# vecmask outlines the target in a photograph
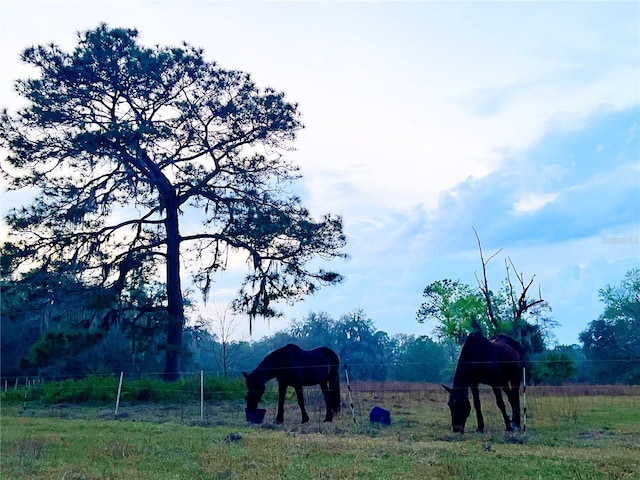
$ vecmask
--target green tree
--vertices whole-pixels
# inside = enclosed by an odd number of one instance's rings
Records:
[[[301,348],[309,349],[321,346],[326,346],[333,348],[337,345],[336,320],[325,312],[311,312],[301,320],[294,320],[288,329],[288,333]]]
[[[485,295],[480,288],[474,288],[459,281],[445,279],[431,283],[425,288],[423,295],[426,299],[418,309],[416,317],[418,322],[435,321],[435,331],[440,340],[450,339],[461,345],[468,334],[474,331],[481,331],[488,337],[499,334],[510,335],[521,343],[527,353],[539,353],[543,351],[550,329],[557,323],[547,315],[550,309],[546,302],[537,302],[522,311],[518,309],[517,303],[512,302],[511,295],[512,287],[506,281],[499,292],[488,290]],[[487,306],[491,304],[491,315]]]
[[[490,331],[484,300],[480,292],[457,280],[444,279],[432,283],[424,289],[423,296],[427,299],[420,307],[417,313],[417,319],[420,324],[430,320],[436,320],[435,329],[439,338],[450,338],[459,343],[463,342],[466,335],[482,325],[476,322],[484,323],[483,330]]]
[[[100,340],[103,333],[100,328],[103,312],[93,301],[99,293],[98,289],[87,289],[80,285],[72,276],[66,275],[55,276],[38,269],[28,270],[18,275],[12,275],[7,268],[10,264],[11,250],[2,248],[1,312],[0,318],[2,347],[0,351],[3,376],[33,375],[46,373],[46,369],[53,374],[78,373],[83,364],[77,357]],[[72,365],[77,365],[70,371],[64,371]]]
[[[80,375],[95,373],[158,371],[157,360],[161,344],[160,330],[166,323],[166,312],[152,306],[158,302],[155,297],[162,295],[160,285],[154,283],[142,284],[135,281],[142,275],[135,274],[129,275],[134,282],[125,282],[119,304],[109,290],[99,286],[86,286],[69,274],[59,275],[40,269],[17,273],[3,270],[2,281],[1,350],[3,376],[36,375]]]
[[[30,288],[28,282],[12,281],[3,275],[1,280],[0,307],[0,365],[2,377],[12,377],[26,374],[32,374],[33,372],[24,372],[19,361],[28,354],[31,347],[41,336],[43,325],[47,318],[44,309],[46,303],[41,300],[40,290],[46,285],[37,286],[41,279],[35,280],[36,274],[32,273],[34,288]],[[0,258],[5,258],[0,253]]]
[[[336,340],[335,348],[341,359],[342,363],[348,365],[351,378],[362,380],[368,379],[373,380],[386,380],[391,362],[390,349],[390,342],[386,332],[377,331],[373,322],[362,309],[357,309],[341,316],[335,324],[334,333]]]
[[[423,382],[439,382],[449,377],[443,377],[443,372],[447,372],[449,360],[445,347],[441,344],[436,342],[427,336],[419,336],[409,335],[402,338],[394,335],[394,339],[399,340],[395,356],[395,362],[397,366],[397,370],[395,374],[396,379],[404,381]]]
[[[613,286],[609,285],[598,291],[600,299],[605,304],[604,317],[609,319],[624,318],[636,323],[640,322],[640,268],[634,268],[626,272],[625,277],[618,286]],[[634,345],[639,345],[635,341]]]
[[[599,291],[600,300],[604,303],[604,312],[599,318],[591,322],[585,330],[579,336],[586,358],[590,365],[589,376],[591,380],[600,383],[621,382],[635,384],[640,383],[640,268],[635,268],[628,271],[618,287],[609,285]]]
[[[536,356],[532,364],[532,370],[531,374],[532,380],[536,383],[559,385],[563,383],[575,380],[578,373],[577,363],[574,355],[570,347],[558,347],[552,350],[548,350]]]
[[[17,91],[28,103],[13,115],[4,109],[0,118],[1,146],[10,152],[3,162],[3,174],[12,189],[33,189],[36,193],[33,203],[10,212],[7,219],[17,264],[23,259],[49,272],[70,272],[86,283],[109,286],[116,295],[128,273],[145,262],[164,265],[165,294],[159,306],[166,311],[165,379],[177,380],[185,316],[181,274],[183,265],[194,268],[190,271],[206,299],[215,275],[226,269],[230,257],[239,254],[246,258],[248,270],[233,307],[248,314],[251,322],[256,315],[275,316],[274,301],[294,302],[323,285],[339,283],[341,276],[334,272],[307,267],[311,258],[342,258],[345,239],[341,217],[326,215],[316,222],[297,196],[290,194],[292,182],[298,178],[297,168],[283,158],[302,126],[297,106],[285,100],[284,94],[269,88],[260,90],[245,72],[226,70],[204,59],[202,50],[191,46],[146,48],[137,43],[137,30],[110,28],[104,24],[80,34],[76,48],[69,53],[54,45],[29,47],[22,53],[22,60],[36,70],[33,77],[16,82]]]

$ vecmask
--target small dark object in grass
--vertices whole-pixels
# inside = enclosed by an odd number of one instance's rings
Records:
[[[387,410],[376,406],[371,410],[369,418],[370,422],[375,423],[379,423],[383,425],[391,425],[391,419],[390,412]]]
[[[228,444],[231,443],[235,443],[239,442],[242,438],[243,437],[239,434],[232,433],[225,437],[224,442]]]
[[[266,411],[266,409],[257,409],[253,410],[245,409],[246,419],[249,423],[260,424],[263,422]]]
[[[524,439],[521,433],[517,432],[507,432],[507,435],[505,435],[505,443],[514,444],[522,444],[524,443]]]
[[[440,441],[453,442],[459,442],[464,441],[464,438],[462,434],[456,433],[454,434],[450,433],[436,438],[436,440]]]

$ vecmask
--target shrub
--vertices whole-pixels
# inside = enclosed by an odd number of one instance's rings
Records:
[[[103,404],[116,401],[119,379],[114,376],[101,377],[97,376],[89,376],[82,379],[69,379],[61,381],[39,384],[28,388],[26,392],[28,401],[40,401],[45,404],[76,403]],[[200,398],[200,376],[190,376],[171,383],[165,382],[158,378],[146,377],[135,379],[125,379],[122,386],[121,399],[126,401],[143,403],[150,402],[157,403],[161,402],[180,403],[191,402]],[[245,387],[241,379],[230,379],[219,377],[205,377],[204,388],[204,399],[208,401],[229,400],[238,400],[243,398],[245,394]],[[2,393],[2,401],[9,403],[19,403],[25,400],[25,388],[20,388]]]
[[[42,390],[40,398],[43,403],[48,404],[57,404],[65,402],[76,403],[104,403],[116,400],[118,380],[114,377],[105,377],[90,376],[79,380],[69,380],[44,384],[37,388]]]

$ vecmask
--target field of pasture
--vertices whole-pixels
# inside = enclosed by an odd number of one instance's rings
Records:
[[[202,411],[199,403],[176,405],[156,403],[121,403],[117,419],[112,405],[93,406],[25,404],[3,402],[1,414],[1,478],[6,479],[292,479],[538,479],[640,479],[640,387],[597,386],[531,387],[527,389],[527,431],[507,435],[490,390],[482,391],[486,433],[474,434],[475,420],[473,411],[463,436],[452,434],[445,392],[439,385],[409,384],[360,384],[352,385],[355,423],[346,390],[341,418],[330,424],[323,423],[324,409],[319,390],[310,388],[307,393],[311,422],[300,426],[300,412],[292,397],[285,406],[285,425],[274,425],[275,401],[272,395],[264,405],[268,412],[263,425],[247,425],[244,416],[244,405],[241,401],[208,402]],[[374,405],[391,411],[392,425],[387,427],[368,423],[368,413]]]

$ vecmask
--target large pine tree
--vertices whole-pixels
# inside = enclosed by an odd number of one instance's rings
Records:
[[[295,301],[324,284],[333,284],[342,280],[338,273],[308,267],[309,260],[318,256],[327,259],[342,257],[345,239],[341,217],[328,214],[315,221],[291,190],[291,183],[298,178],[298,169],[283,157],[302,125],[297,105],[288,102],[282,92],[258,88],[245,72],[225,70],[203,58],[202,50],[190,46],[145,48],[138,43],[136,30],[100,26],[80,34],[76,48],[69,53],[54,45],[27,47],[21,58],[38,72],[34,77],[17,81],[17,90],[28,105],[15,113],[3,110],[0,122],[2,145],[10,154],[4,161],[3,174],[13,189],[31,189],[36,195],[32,203],[14,210],[6,218],[11,230],[8,240],[16,260],[28,259],[28,264],[52,271],[72,271],[86,282],[112,286],[115,295],[129,273],[144,263],[164,266],[162,277],[166,283],[167,341],[165,378],[172,381],[178,377],[180,348],[185,321],[181,272],[186,266],[206,296],[216,273],[226,270],[230,255],[245,254],[248,268],[234,305],[251,316],[274,314],[274,300]]]

